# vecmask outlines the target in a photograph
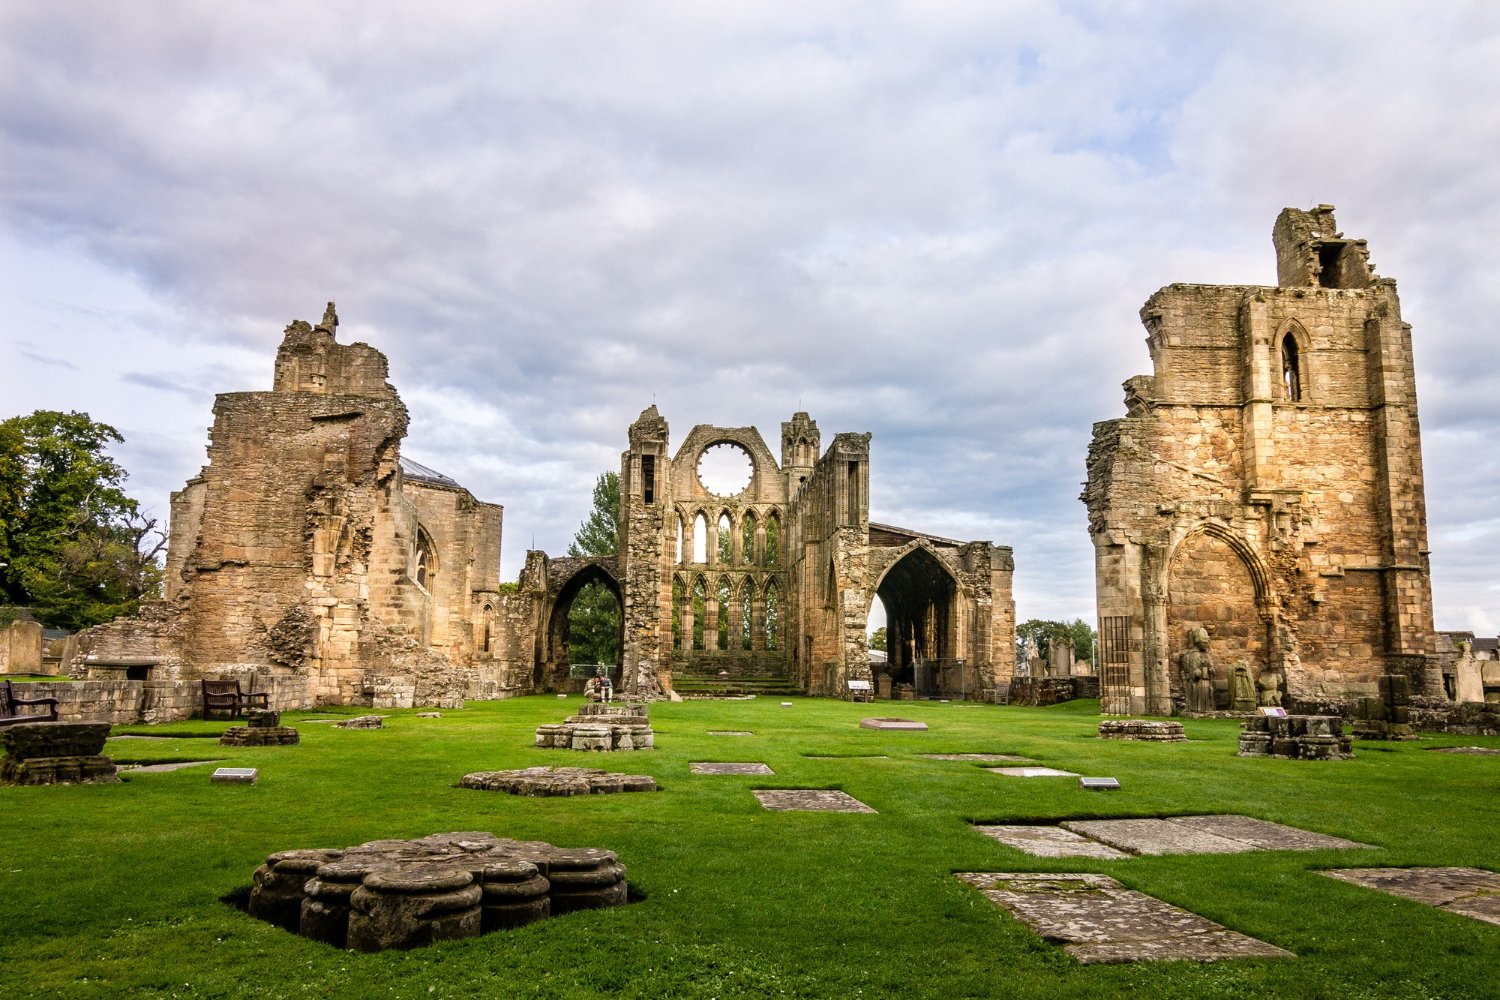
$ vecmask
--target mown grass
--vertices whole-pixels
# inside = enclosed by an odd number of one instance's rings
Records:
[[[807,699],[653,705],[656,751],[592,757],[531,747],[533,727],[575,711],[579,701],[538,697],[471,705],[433,720],[393,711],[380,731],[345,731],[303,720],[350,713],[286,713],[303,738],[296,748],[224,748],[200,736],[228,724],[194,721],[135,730],[176,739],[112,741],[108,752],[136,761],[214,758],[261,769],[258,786],[211,786],[208,767],[129,776],[123,785],[0,789],[0,945],[1,993],[18,996],[433,997],[1106,997],[1137,990],[1154,997],[1467,997],[1499,995],[1500,928],[1324,878],[1316,867],[1392,865],[1500,866],[1500,758],[1428,753],[1433,746],[1500,743],[1497,739],[1439,736],[1408,744],[1359,744],[1352,762],[1302,762],[1236,758],[1234,722],[1188,721],[1186,745],[1098,741],[1096,702],[1037,709],[932,703],[868,706]],[[366,955],[338,951],[262,924],[219,900],[247,886],[255,866],[271,851],[467,829],[618,851],[642,900],[624,908],[567,915],[514,931],[407,952]],[[1081,967],[951,876],[963,871],[1096,871],[1296,953],[1295,960]],[[973,833],[970,822],[1206,813],[1242,813],[1373,844],[1372,850],[1140,858],[1113,862],[1034,858]],[[587,764],[656,776],[660,793],[534,800],[454,788],[464,772],[541,764]],[[1014,752],[1062,769],[1120,778],[1121,792],[1085,793],[1070,779],[1009,779],[967,762],[922,759],[931,752]],[[877,815],[766,812],[749,792],[756,787],[840,788],[879,810]],[[691,776],[690,761],[765,761],[775,776]],[[859,717],[892,713],[928,722],[926,734],[860,730]],[[752,729],[751,737],[708,737],[711,729]]]

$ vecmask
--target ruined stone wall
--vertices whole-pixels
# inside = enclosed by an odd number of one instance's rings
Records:
[[[1400,320],[1394,283],[1370,274],[1362,243],[1334,236],[1331,209],[1283,213],[1275,232],[1284,287],[1171,285],[1154,294],[1142,309],[1155,373],[1126,382],[1127,417],[1095,425],[1085,496],[1095,545],[1104,711],[1118,713],[1181,711],[1185,695],[1179,670],[1190,630],[1205,627],[1222,701],[1229,671],[1242,659],[1253,674],[1276,674],[1292,704],[1323,711],[1374,693],[1381,673],[1401,672],[1419,683],[1431,646],[1431,604],[1410,331]]]
[[[297,320],[288,327],[277,355],[273,391],[222,394],[216,398],[206,467],[173,498],[167,601],[136,619],[110,623],[81,635],[76,666],[91,673],[148,668],[150,679],[253,675],[302,690],[307,703],[454,704],[473,680],[464,669],[486,659],[476,647],[496,612],[501,508],[479,502],[455,484],[402,483],[398,454],[408,415],[387,376],[386,358],[369,345],[336,343],[337,318],[331,304],[318,326]],[[431,576],[420,586],[414,578],[417,539],[429,538]]]

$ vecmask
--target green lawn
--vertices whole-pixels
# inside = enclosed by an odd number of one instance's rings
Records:
[[[383,731],[344,731],[302,720],[357,712],[286,713],[303,738],[296,748],[231,749],[207,737],[228,724],[196,721],[132,731],[182,735],[170,741],[112,740],[106,752],[125,762],[211,758],[261,769],[258,786],[211,786],[208,767],[132,776],[113,786],[1,788],[0,995],[30,996],[691,997],[1113,997],[1133,989],[1148,997],[1500,997],[1500,928],[1315,875],[1315,867],[1442,865],[1500,868],[1500,757],[1427,753],[1432,746],[1500,745],[1500,739],[1440,736],[1403,744],[1358,744],[1352,762],[1237,759],[1234,722],[1188,721],[1186,745],[1099,741],[1097,701],[1041,709],[929,703],[854,705],[815,699],[696,702],[652,706],[657,750],[604,756],[532,748],[533,727],[577,711],[578,698],[533,697],[451,710],[435,721],[390,711]],[[276,930],[219,901],[245,886],[266,853],[294,847],[333,847],[457,829],[617,850],[642,901],[612,910],[569,914],[520,929],[408,952],[346,953]],[[951,875],[969,871],[1095,871],[1295,953],[1298,959],[1081,967]],[[972,832],[971,821],[1212,813],[1241,813],[1376,845],[1374,850],[1141,858],[1113,862],[1032,858]],[[661,792],[537,800],[454,788],[464,772],[543,764],[583,764],[655,776]],[[1121,792],[1086,793],[1071,778],[1011,779],[970,763],[923,760],[922,752],[1015,752],[1065,770],[1120,778]],[[755,787],[841,788],[878,810],[878,815],[766,812],[749,792]],[[689,761],[765,761],[775,777],[690,776]],[[859,717],[889,713],[928,722],[925,734],[860,730]],[[710,729],[753,729],[752,737],[708,737]]]

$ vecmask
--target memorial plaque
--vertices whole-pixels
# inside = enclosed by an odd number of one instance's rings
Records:
[[[258,780],[258,768],[244,768],[222,767],[216,769],[211,777],[211,783],[250,784],[256,784]]]
[[[1118,790],[1121,786],[1117,778],[1109,777],[1080,777],[1079,782],[1080,788],[1088,790]]]

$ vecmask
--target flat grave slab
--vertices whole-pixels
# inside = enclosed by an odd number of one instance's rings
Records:
[[[822,760],[884,760],[889,759],[889,755],[883,754],[805,754],[801,754],[805,759]]]
[[[1061,944],[1068,954],[1083,964],[1165,960],[1215,961],[1251,957],[1294,957],[1290,952],[1239,933],[1143,893],[1125,887],[1109,877],[1093,874],[957,873],[958,878],[979,889],[988,900],[1002,907],[1050,942]]]
[[[657,791],[656,783],[651,776],[613,773],[597,768],[537,766],[523,769],[472,773],[464,775],[459,784],[463,788],[487,791],[496,791],[530,797],[561,797],[629,792]]]
[[[211,777],[211,783],[240,784],[256,784],[258,780],[258,768],[244,768],[222,767],[215,770]]]
[[[120,765],[116,768],[120,772],[129,772],[134,774],[155,773],[165,773],[181,769],[211,764],[220,763],[222,759],[217,760],[191,761],[184,761],[154,764]]]
[[[904,731],[927,731],[929,727],[924,723],[919,721],[892,717],[868,717],[860,720],[859,727],[877,730]]]
[[[690,770],[692,774],[713,775],[771,775],[775,773],[767,764],[755,762],[690,762]]]
[[[1188,854],[1220,854],[1245,852],[1257,849],[1252,845],[1163,819],[1118,819],[1069,821],[1060,824],[1065,828],[1131,854],[1140,855]]]
[[[1031,766],[1027,767],[1016,767],[986,768],[986,770],[1009,777],[1027,778],[1046,777],[1078,777],[1077,773],[1039,766]]]
[[[1323,870],[1319,874],[1405,898],[1454,913],[1491,923],[1500,925],[1500,874],[1480,869],[1453,867],[1430,867],[1426,868],[1386,868]]]
[[[988,753],[931,753],[918,755],[925,759],[949,761],[964,761],[1001,763],[1005,762],[1022,763],[1034,763],[1036,759],[1023,756],[1010,754]]]
[[[1368,845],[1247,816],[1227,814],[1177,817],[1171,818],[1168,822],[1248,844],[1257,850],[1323,850],[1370,849]]]
[[[1130,855],[1068,830],[1055,826],[1009,825],[975,825],[975,829],[986,836],[1035,856],[1046,857],[1083,857],[1103,859],[1118,859],[1131,857]]]
[[[757,789],[753,792],[765,809],[777,811],[817,811],[863,813],[876,813],[874,809],[841,791],[816,789]]]
[[[733,731],[707,731],[707,735],[714,736],[753,736],[755,732],[747,731],[731,730]]]
[[[1432,752],[1453,754],[1476,755],[1500,755],[1500,749],[1488,748],[1473,746],[1461,747],[1431,748]]]

